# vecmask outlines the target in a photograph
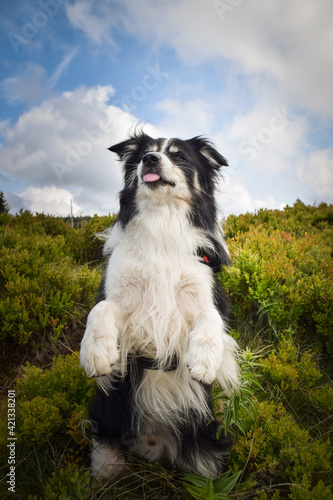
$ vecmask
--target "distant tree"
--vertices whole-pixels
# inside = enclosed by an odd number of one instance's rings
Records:
[[[0,194],[0,213],[8,213],[10,209],[10,208],[7,202],[6,201],[3,191],[1,191]]]

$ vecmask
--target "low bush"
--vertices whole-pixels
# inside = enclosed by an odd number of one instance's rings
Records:
[[[329,442],[311,438],[309,431],[301,427],[287,411],[281,403],[262,401],[255,404],[254,416],[252,420],[244,413],[244,423],[247,429],[246,436],[239,436],[233,447],[231,457],[231,465],[234,471],[241,470],[254,481],[259,490],[269,484],[274,488],[278,489],[279,485],[301,487],[303,491],[308,492],[317,484],[319,478],[324,479],[330,469],[330,463]]]
[[[95,381],[87,378],[79,365],[79,358],[77,354],[56,357],[51,368],[43,370],[28,363],[17,380],[15,391],[16,399],[15,431],[16,443],[17,498],[27,498],[23,492],[27,491],[32,494],[43,495],[45,484],[49,485],[45,492],[50,492],[51,485],[67,477],[65,473],[56,474],[57,480],[52,476],[53,472],[69,467],[76,470],[87,466],[90,446],[88,416],[89,403],[95,392]],[[6,407],[1,415],[0,428],[6,428]],[[6,438],[7,432],[5,431],[0,442],[3,453],[6,449]],[[78,483],[73,486],[79,491],[81,487],[85,490],[87,481],[82,479],[82,485]],[[83,426],[85,422],[88,436],[84,435]],[[1,453],[4,459],[7,454]]]
[[[51,336],[52,340],[56,341],[60,333],[69,322],[80,322],[94,302],[100,277],[99,268],[88,266],[88,264],[78,265],[70,243],[68,247],[68,239],[72,228],[68,228],[61,220],[56,219],[57,224],[53,225],[49,223],[50,216],[45,220],[46,228],[41,226],[40,215],[37,219],[35,228],[31,222],[32,216],[21,215],[26,221],[7,215],[4,216],[10,221],[7,225],[0,225],[0,281],[1,285],[0,300],[0,341],[8,337],[16,343],[25,343],[31,338],[36,342],[43,341],[47,331]],[[51,229],[56,235],[47,234]],[[61,235],[58,226],[63,230]],[[87,252],[92,252],[88,247]],[[97,224],[96,229],[101,227]]]
[[[289,233],[276,229],[266,228],[259,225],[248,232],[228,240],[232,261],[232,265],[222,271],[219,280],[233,302],[233,314],[236,319],[254,318],[259,317],[261,324],[256,321],[256,326],[264,327],[268,326],[273,334],[291,328],[297,332],[312,345],[329,354],[333,352],[333,292],[332,275],[333,263],[330,239],[320,234],[305,234],[296,239]]]
[[[78,353],[73,355],[61,356],[56,357],[51,368],[43,370],[29,364],[24,368],[22,376],[18,380],[16,386],[16,394],[19,402],[18,413],[18,436],[21,443],[29,447],[32,442],[41,445],[54,439],[56,444],[63,435],[67,440],[69,434],[77,445],[82,445],[82,436],[81,429],[76,427],[88,416],[88,403],[94,394],[95,390],[94,380],[87,378],[80,367]]]

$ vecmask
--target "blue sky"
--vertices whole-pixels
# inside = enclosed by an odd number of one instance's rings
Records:
[[[206,135],[229,161],[218,195],[218,202],[224,215],[255,211],[262,207],[281,208],[299,198],[307,204],[333,201],[333,105],[332,92],[333,80],[333,5],[330,0],[280,1],[234,0],[19,0],[1,4],[0,119],[0,184],[13,213],[21,209],[67,216],[72,198],[75,215],[116,212],[118,208],[117,194],[121,188],[121,172],[119,164],[106,148],[126,138],[136,124],[144,122],[146,132],[153,136],[190,138],[195,135]]]

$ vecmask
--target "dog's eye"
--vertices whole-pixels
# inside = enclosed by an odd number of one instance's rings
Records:
[[[172,155],[173,159],[178,160],[185,160],[184,156],[180,153],[179,152]]]

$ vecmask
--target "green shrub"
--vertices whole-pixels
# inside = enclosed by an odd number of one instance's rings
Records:
[[[241,352],[239,357],[240,375],[240,387],[234,391],[224,392],[219,385],[212,391],[212,399],[215,417],[221,421],[218,431],[217,438],[222,434],[236,436],[238,433],[247,434],[243,424],[243,418],[244,412],[252,417],[252,412],[256,399],[255,390],[262,387],[258,380],[259,376],[255,371],[256,367],[261,366],[258,362],[260,356],[247,348],[245,351]]]
[[[89,263],[92,264],[99,262],[102,257],[103,242],[97,235],[111,226],[116,221],[116,216],[112,215],[101,217],[95,215],[85,224],[82,227],[71,232],[68,241],[72,255],[76,262],[83,264]]]
[[[229,470],[219,477],[213,480],[194,474],[190,473],[183,475],[184,483],[183,481],[184,486],[191,496],[191,498],[198,500],[226,500],[232,498],[228,495],[234,487],[238,480],[241,472],[231,475],[231,471]]]
[[[35,340],[43,340],[47,329],[56,339],[60,331],[72,320],[80,321],[93,304],[100,279],[100,272],[96,269],[90,269],[87,265],[79,266],[73,264],[66,242],[63,235],[55,237],[49,235],[34,233],[27,235],[12,227],[2,227],[0,234],[0,281],[2,285],[0,295],[0,340],[4,340],[7,336],[19,343],[26,343],[32,335]]]
[[[36,442],[40,445],[50,440],[55,443],[64,437],[66,441],[70,435],[76,444],[87,447],[87,441],[83,440],[80,425],[87,417],[88,400],[94,395],[95,388],[93,380],[87,378],[79,365],[78,355],[69,355],[67,356],[58,356],[50,369],[44,370],[28,364],[24,370],[23,375],[17,382],[16,388],[19,405],[17,413],[19,441],[28,447],[31,442]]]
[[[277,385],[282,392],[288,397],[295,395],[295,391],[301,391],[308,394],[309,389],[315,385],[322,376],[321,372],[317,369],[314,359],[314,354],[308,351],[300,354],[293,342],[289,339],[282,337],[277,351],[274,350],[268,357],[262,360],[260,368],[266,382],[270,382],[273,385]]]
[[[306,491],[306,488],[293,486],[290,488],[292,495],[293,500],[333,500],[333,493],[331,487],[325,485],[321,479],[318,484],[308,491]]]
[[[47,482],[45,487],[44,498],[46,500],[66,500],[71,499],[84,500],[88,500],[92,498],[91,492],[92,488],[89,471],[82,471],[71,464],[65,469],[60,469],[58,473],[53,473],[51,478]]]
[[[324,442],[319,439],[312,439],[308,430],[302,429],[286,411],[282,404],[278,404],[266,401],[262,401],[255,404],[252,420],[245,412],[243,418],[247,431],[245,436],[239,436],[232,449],[231,456],[231,465],[235,471],[240,470],[246,465],[246,474],[256,478],[259,490],[261,484],[270,481],[273,486],[282,482],[300,484],[308,491],[316,482],[318,476],[325,476],[330,469],[330,463],[329,442]]]
[[[330,489],[318,482],[319,478],[325,479],[330,472],[331,444],[320,437],[330,431],[329,411],[332,411],[332,387],[327,384],[320,385],[323,376],[317,365],[315,355],[309,351],[301,351],[295,344],[291,337],[282,336],[278,348],[272,350],[265,356],[253,353],[248,349],[243,353],[242,378],[248,381],[248,394],[252,393],[252,402],[245,405],[239,404],[237,408],[237,419],[241,424],[233,428],[238,430],[233,436],[234,444],[231,450],[231,465],[234,472],[243,470],[242,476],[246,482],[239,484],[239,494],[249,488],[256,490],[258,499],[271,498],[284,498],[283,491],[287,490],[292,498],[315,498],[319,491],[323,491],[323,498],[330,498]],[[260,376],[260,385],[253,376],[248,377],[249,368]],[[235,396],[223,396],[226,408],[230,407],[228,400],[232,401]],[[286,486],[280,490],[280,484],[295,485],[294,488]],[[271,486],[268,492],[265,486],[269,481]]]
[[[16,452],[17,498],[26,498],[28,493],[45,498],[44,493],[45,482],[51,477],[52,473],[61,469],[76,470],[74,483],[66,483],[65,472],[56,473],[49,483],[48,493],[57,482],[60,492],[85,491],[88,475],[79,469],[88,467],[90,443],[89,437],[90,427],[85,425],[88,436],[86,437],[82,427],[88,418],[88,409],[90,401],[95,394],[95,381],[86,377],[84,371],[79,365],[79,358],[77,354],[63,356],[58,356],[54,358],[52,366],[46,370],[27,364],[17,380],[15,390],[16,396],[15,435],[17,439]],[[0,417],[0,428],[4,430],[0,445],[1,467],[7,470],[7,434],[6,407]],[[0,484],[0,498],[5,486]],[[60,487],[60,482],[65,481],[64,491]],[[82,478],[76,480],[78,475]]]
[[[36,396],[30,401],[24,401],[20,403],[20,418],[21,422],[20,429],[20,440],[26,444],[34,443],[36,444],[43,443],[50,439],[54,433],[58,430],[63,421],[63,419],[58,405],[54,404],[50,398],[44,398],[40,396]]]
[[[269,227],[274,230],[279,229],[291,234],[296,237],[303,236],[305,232],[312,233],[318,229],[324,231],[331,228],[333,217],[333,206],[325,203],[321,203],[317,206],[305,205],[301,200],[297,200],[292,207],[287,206],[282,210],[259,209],[255,214],[248,213],[237,216],[231,215],[227,218],[225,226],[226,233],[229,238],[243,234],[258,226]]]
[[[321,410],[333,413],[333,387],[328,384],[324,384],[323,386],[315,388],[310,391],[310,396],[314,404]]]
[[[249,316],[254,320],[256,313],[261,321],[261,326],[270,329],[276,337],[277,332],[290,328],[301,334],[316,347],[328,349],[331,353],[333,349],[333,294],[332,271],[333,263],[331,247],[331,232],[324,237],[322,233],[314,232],[311,236],[306,232],[297,238],[283,230],[258,225],[247,232],[231,238],[228,242],[233,264],[220,273],[220,282],[232,300],[234,317],[243,320]]]

